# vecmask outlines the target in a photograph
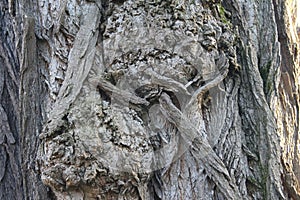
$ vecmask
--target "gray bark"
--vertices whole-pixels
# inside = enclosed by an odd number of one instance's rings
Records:
[[[1,11],[0,16],[1,37],[0,44],[0,117],[0,182],[0,199],[10,198],[12,199],[17,198],[22,199],[22,183],[20,169],[21,165],[20,160],[20,148],[18,122],[19,117],[18,113],[18,99],[19,75],[19,62],[17,58],[17,52],[15,46],[11,45],[17,41],[13,31],[13,27],[11,23],[12,19],[8,11],[8,6],[4,2],[0,2]],[[11,193],[15,190],[15,194]]]
[[[271,1],[237,0],[210,1],[204,0],[157,0],[153,1],[131,0],[88,1],[62,0],[15,1],[3,0],[0,4],[0,131],[0,199],[156,199],[273,199],[300,199],[300,141],[298,136],[299,116],[299,35],[300,18],[297,14],[300,4],[295,0],[290,1],[276,0]]]

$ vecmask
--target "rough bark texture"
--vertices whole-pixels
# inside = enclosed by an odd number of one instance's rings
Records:
[[[21,166],[20,157],[20,131],[18,122],[19,116],[18,102],[19,102],[18,90],[20,83],[19,73],[20,67],[16,48],[18,40],[17,36],[14,32],[14,28],[18,28],[13,25],[13,21],[11,10],[11,6],[9,9],[7,2],[0,1],[0,26],[1,30],[0,35],[0,106],[0,179],[0,199],[22,199],[22,182],[20,170]]]
[[[14,1],[2,0],[0,6],[0,199],[141,199],[145,200],[216,199],[300,199],[300,140],[298,136],[299,116],[299,47],[300,5],[296,0],[285,1],[281,0],[222,0],[122,0],[94,1],[62,0]]]

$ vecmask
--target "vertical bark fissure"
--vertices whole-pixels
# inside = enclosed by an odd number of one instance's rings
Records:
[[[279,198],[284,198],[284,196],[279,178],[281,173],[280,160],[279,136],[276,131],[275,119],[269,103],[274,96],[274,90],[277,90],[276,85],[278,74],[279,57],[277,47],[277,31],[273,24],[276,23],[275,19],[273,5],[269,2],[261,2],[259,5],[254,2],[236,2],[232,1],[232,4],[224,4],[232,11],[233,17],[233,23],[239,27],[239,34],[241,38],[240,48],[242,53],[238,54],[242,71],[242,83],[240,91],[239,99],[241,111],[243,113],[242,118],[243,129],[246,134],[246,140],[251,141],[259,141],[260,145],[256,147],[250,144],[250,148],[258,153],[259,161],[253,171],[255,178],[260,184],[262,189],[256,194],[266,199]],[[261,116],[250,114],[260,110]],[[253,134],[249,134],[249,126],[253,130]],[[271,15],[265,16],[261,12],[267,12]],[[264,90],[261,90],[261,85],[264,85]],[[248,100],[251,95],[251,101]],[[272,59],[272,63],[268,62]],[[267,52],[271,50],[271,53]]]
[[[20,170],[20,147],[18,119],[19,119],[18,111],[18,106],[19,66],[17,48],[15,45],[19,33],[14,31],[14,23],[16,19],[11,15],[7,1],[1,1],[0,4],[0,48],[0,111],[0,159],[1,166],[0,175],[0,199],[23,199],[23,194],[22,183],[20,177],[22,176]]]

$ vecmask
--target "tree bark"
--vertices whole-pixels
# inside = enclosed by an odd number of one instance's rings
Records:
[[[123,199],[164,200],[175,199],[300,199],[300,140],[298,136],[299,116],[299,70],[300,4],[295,0],[288,1],[278,0],[269,1],[239,0],[157,0],[153,1],[131,0],[86,1],[66,0],[11,1],[3,0],[0,4],[0,163],[0,199]]]

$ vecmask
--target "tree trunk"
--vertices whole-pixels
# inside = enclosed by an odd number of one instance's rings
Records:
[[[300,141],[298,137],[299,115],[299,72],[300,5],[297,1],[211,0],[116,0],[102,1],[54,0],[22,1],[1,0],[0,5],[0,131],[0,199],[124,199],[163,200],[196,199],[300,199]]]

